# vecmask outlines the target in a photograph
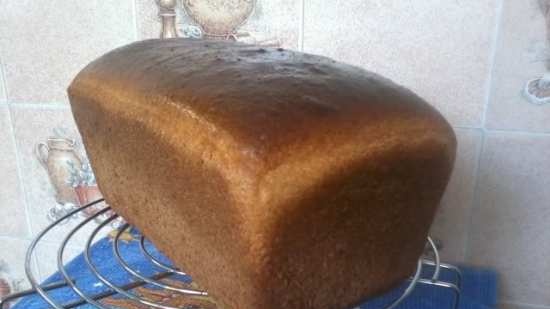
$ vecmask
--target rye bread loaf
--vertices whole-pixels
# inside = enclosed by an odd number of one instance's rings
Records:
[[[72,109],[102,190],[109,204],[128,221],[136,226],[180,267],[187,272],[226,309],[345,309],[392,287],[413,273],[438,204],[448,181],[454,161],[456,142],[452,128],[437,111],[412,92],[376,74],[323,57],[290,51],[225,42],[174,39],[142,41],[114,50],[88,65],[75,79],[69,89]]]

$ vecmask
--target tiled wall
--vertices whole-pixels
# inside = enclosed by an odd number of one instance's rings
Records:
[[[258,7],[243,29],[277,36],[285,47],[326,55],[378,72],[414,90],[435,105],[455,127],[459,142],[457,164],[431,234],[443,241],[443,255],[447,260],[494,267],[502,273],[500,289],[502,308],[550,308],[550,270],[550,227],[550,105],[535,105],[523,99],[521,92],[525,82],[544,74],[549,44],[546,40],[545,20],[536,0],[471,0],[451,1],[429,0],[417,1],[399,0],[258,0]],[[0,160],[0,257],[9,267],[0,271],[13,280],[23,277],[22,262],[24,249],[33,235],[48,223],[46,212],[55,201],[47,175],[34,156],[35,144],[45,139],[55,127],[64,127],[77,136],[64,91],[71,79],[86,63],[108,50],[132,41],[159,36],[159,25],[154,0],[84,1],[31,1],[1,0],[0,6]],[[43,257],[32,262],[43,277],[55,268],[51,249],[70,224],[49,238],[39,251]],[[178,11],[178,22],[182,24],[190,22],[183,10]],[[71,246],[72,255],[79,251],[76,243]]]

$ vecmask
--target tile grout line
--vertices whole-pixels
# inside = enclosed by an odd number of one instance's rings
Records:
[[[0,62],[0,73],[2,81],[2,85],[6,102],[8,117],[11,133],[13,146],[15,151],[16,167],[19,184],[22,196],[22,200],[25,212],[25,221],[27,225],[27,229],[28,237],[25,237],[24,240],[31,242],[33,238],[32,220],[31,220],[29,203],[27,194],[28,189],[27,189],[23,179],[22,164],[20,156],[19,147],[17,142],[15,124],[12,114],[14,104],[11,103],[8,96],[8,88],[7,81],[4,69],[3,62]],[[35,254],[31,261],[32,266],[30,270],[34,269],[37,273],[35,274],[38,278],[42,278],[42,272],[39,265],[38,258]],[[28,104],[20,104],[18,108],[33,108],[40,107],[42,104],[33,104],[29,107]],[[47,108],[56,108],[56,106],[50,106]],[[14,238],[20,240],[20,238]]]
[[[465,261],[467,260],[468,250],[469,236],[469,232],[471,224],[472,212],[473,207],[475,204],[475,197],[477,182],[479,168],[482,151],[482,146],[484,138],[485,133],[483,129],[481,128],[451,126],[455,129],[464,130],[469,131],[480,132],[480,136],[481,140],[479,144],[478,149],[476,149],[475,159],[474,174],[474,185],[473,192],[472,196],[468,202],[470,206],[467,210],[466,215],[466,225],[468,228],[464,230],[466,230],[466,234],[463,241],[462,254],[462,260]]]
[[[497,133],[518,134],[536,136],[546,136],[550,137],[550,131],[530,131],[526,130],[506,129],[488,129],[480,127],[466,126],[451,125],[453,129],[474,130],[480,130],[488,134]]]
[[[17,142],[15,124],[14,120],[12,116],[12,110],[8,105],[8,117],[10,124],[11,129],[12,143],[14,144],[16,163],[17,174],[19,179],[19,183],[21,192],[23,196],[23,201],[25,210],[25,214],[27,226],[27,232],[30,237],[32,237],[33,233],[30,217],[31,212],[28,203],[27,194],[27,190],[23,180],[22,164],[19,151],[19,147]]]
[[[6,239],[10,240],[21,241],[21,240],[30,242],[35,238],[31,237],[18,237],[10,235],[0,234],[0,239]],[[46,239],[42,239],[37,245],[40,246],[40,245],[44,245],[55,246],[60,245],[60,243],[50,240]],[[82,249],[81,247],[67,244],[66,248],[75,249]]]
[[[20,240],[31,241],[32,239],[32,238],[27,236],[25,237],[20,237],[7,234],[0,234],[0,239],[5,238],[5,239]]]
[[[300,31],[299,36],[299,50],[302,52],[304,52],[304,42],[305,30],[304,32],[305,26],[305,1],[307,0],[301,0],[301,7],[300,16],[301,18],[299,30]]]
[[[27,232],[29,237],[33,238],[33,232],[32,223],[30,217],[30,208],[28,204],[27,189],[25,185],[24,185],[22,169],[22,164],[19,151],[19,147],[17,141],[15,130],[15,123],[12,116],[12,110],[10,105],[8,103],[7,113],[8,111],[8,120],[10,124],[11,134],[12,138],[12,142],[14,146],[16,162],[17,175],[19,179],[19,184],[22,196],[23,194],[22,201],[24,206],[26,223],[27,225]],[[31,263],[36,271],[38,276],[41,276],[40,267],[36,255],[31,257],[32,259]]]
[[[472,130],[479,130],[483,128],[478,127],[466,126],[462,126],[452,125],[450,126],[454,129]]]
[[[3,105],[7,105],[8,101],[8,96],[7,89],[4,66],[3,62],[0,58],[0,78],[1,84],[0,86],[2,90],[3,96],[2,100],[0,101],[2,104]]]
[[[550,306],[545,305],[533,304],[520,302],[508,301],[500,301],[499,304],[514,305],[525,306],[530,307],[534,309],[550,309]]]
[[[28,235],[32,237],[33,231],[31,224],[30,215],[30,211],[28,203],[26,186],[24,185],[22,168],[22,164],[19,151],[19,147],[17,143],[15,124],[14,120],[12,116],[12,111],[9,105],[7,110],[8,114],[8,119],[10,126],[12,141],[15,152],[16,166],[20,189],[23,196],[23,202],[25,211],[25,215],[27,226],[27,231]]]
[[[13,102],[8,102],[7,104],[12,107],[15,108],[20,108],[41,109],[61,110],[65,110],[70,109],[69,105],[65,103],[53,102],[49,103],[29,102],[19,102],[21,103]]]
[[[473,235],[472,231],[475,214],[476,209],[480,206],[479,196],[480,190],[481,165],[483,156],[486,146],[486,140],[489,132],[486,128],[486,122],[491,96],[492,85],[495,62],[497,50],[498,41],[500,34],[504,3],[504,0],[499,0],[497,4],[490,52],[489,57],[489,68],[485,84],[486,89],[482,114],[481,133],[481,139],[479,148],[477,152],[476,165],[474,170],[475,172],[473,195],[471,199],[467,216],[466,236],[464,242],[463,255],[465,261],[469,261],[471,253],[471,244]]]
[[[481,140],[478,148],[476,152],[476,157],[474,171],[475,171],[473,193],[471,198],[469,202],[471,206],[468,208],[466,222],[466,233],[464,241],[463,254],[464,261],[468,261],[470,254],[470,247],[472,235],[472,230],[473,225],[475,210],[478,204],[479,184],[481,176],[480,174],[480,170],[483,154],[485,150],[486,144],[486,137],[487,133],[483,130],[481,130]]]
[[[496,133],[502,133],[515,134],[522,135],[541,136],[550,136],[550,131],[543,131],[539,132],[533,131],[518,130],[510,129],[486,129],[482,128],[484,132],[489,133],[487,134]]]
[[[8,95],[9,89],[8,85],[6,72],[4,63],[2,59],[0,59],[0,78],[2,82],[0,86],[3,90],[6,104],[9,104],[9,97]]]
[[[9,126],[11,132],[10,132],[14,149],[14,154],[16,161],[16,168],[19,185],[22,196],[19,197],[23,203],[25,214],[25,221],[27,225],[27,229],[28,237],[22,237],[24,241],[32,241],[27,239],[29,237],[32,237],[32,231],[29,208],[27,202],[27,198],[25,189],[23,185],[23,181],[18,148],[17,144],[17,140],[15,134],[15,125],[11,114],[11,110],[8,97],[8,91],[7,80],[4,68],[4,63],[0,59],[0,74],[1,86],[3,91],[3,95],[5,100],[2,105],[6,107]],[[33,267],[37,272],[40,277],[40,272],[37,257],[33,256],[31,262]],[[14,237],[10,239],[13,239],[18,241],[23,240],[17,237]]]
[[[504,0],[499,0],[496,8],[496,12],[493,36],[491,40],[490,52],[488,61],[490,67],[489,68],[485,82],[486,89],[485,91],[484,104],[482,114],[482,119],[481,127],[486,129],[487,116],[490,102],[492,95],[492,91],[493,77],[494,73],[498,42],[501,35],[503,9],[504,5]]]

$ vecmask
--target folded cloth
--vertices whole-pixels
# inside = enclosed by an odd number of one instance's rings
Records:
[[[485,309],[496,308],[496,289],[497,277],[494,271],[463,266],[459,268],[462,272],[462,285],[459,309]],[[138,280],[122,268],[114,255],[113,246],[113,239],[106,237],[94,244],[90,251],[91,261],[97,268],[98,272],[110,282],[118,286],[122,286]],[[452,309],[453,301],[455,296],[451,289],[428,285],[419,284],[414,290],[412,294],[400,304],[399,309]],[[84,255],[80,254],[65,266],[65,270],[74,281],[77,287],[86,295],[92,295],[112,291],[108,286],[100,281],[87,264]],[[129,240],[119,242],[121,256],[129,266],[143,276],[150,277],[166,270],[157,266],[145,257],[141,249],[137,230],[132,232],[133,237]],[[386,294],[369,301],[356,308],[365,309],[379,309],[390,303],[400,295],[407,284],[403,285]],[[68,304],[82,299],[70,287],[64,287],[47,292],[59,304]],[[52,308],[37,295],[31,295],[20,300],[12,309],[41,309]],[[161,262],[170,265],[170,261],[165,257],[150,243],[146,241],[145,246],[148,252]],[[442,270],[440,279],[449,282],[456,282],[456,276],[452,271]],[[190,277],[177,275],[169,278],[180,282],[184,285],[193,286]],[[44,281],[43,285],[63,281],[61,274],[57,272]],[[157,301],[163,300],[162,293],[172,294],[173,292],[160,291],[158,287],[151,285],[145,285],[146,289],[156,290]],[[434,269],[427,269],[422,276],[429,278],[430,272]],[[87,304],[75,308],[96,308],[95,306]],[[142,308],[136,305],[135,307],[119,307],[122,308]],[[197,308],[190,302],[189,308]],[[176,307],[187,308],[179,305]],[[114,298],[120,298],[120,294]]]

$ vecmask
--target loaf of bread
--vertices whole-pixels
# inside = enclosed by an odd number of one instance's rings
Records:
[[[69,89],[71,106],[100,185],[108,203],[121,215],[138,228],[226,309],[345,309],[393,287],[412,274],[425,244],[427,233],[453,166],[456,143],[453,130],[438,112],[415,94],[376,74],[323,57],[280,49],[265,48],[228,42],[175,39],[142,41],[114,50],[88,65],[75,79]]]

